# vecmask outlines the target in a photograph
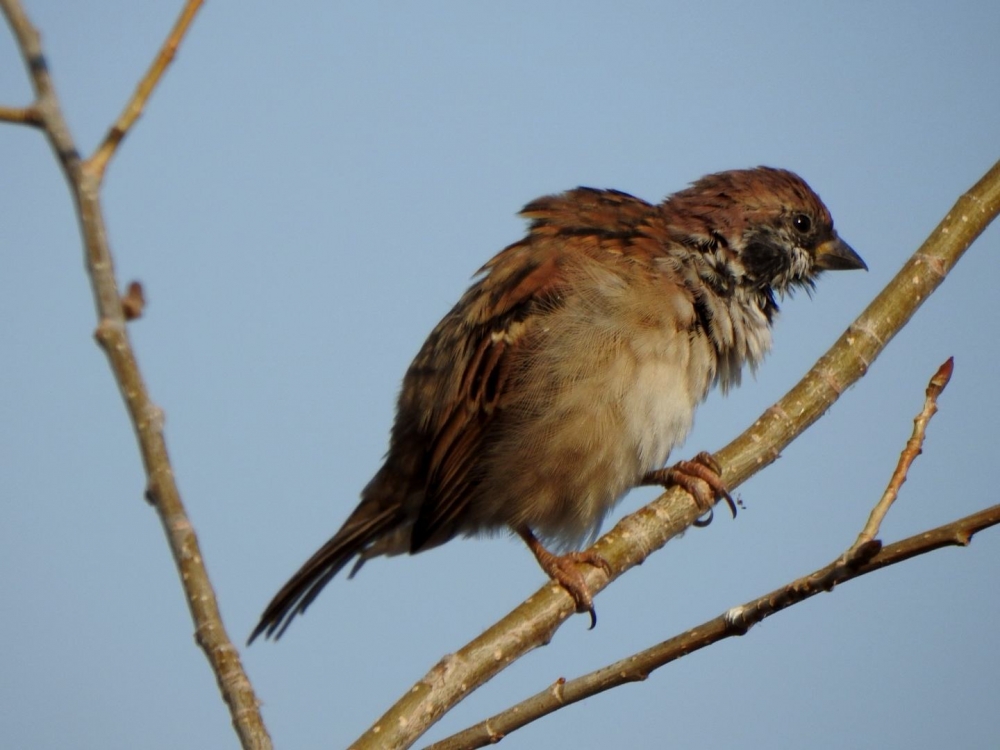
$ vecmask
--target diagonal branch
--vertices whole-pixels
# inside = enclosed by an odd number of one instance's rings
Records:
[[[927,426],[937,410],[937,400],[949,382],[954,368],[954,358],[950,358],[942,364],[927,386],[924,405],[921,411],[914,419],[914,427],[912,435],[902,452],[896,468],[881,498],[872,511],[864,528],[857,538],[854,547],[858,547],[876,539],[883,520],[898,496],[899,491],[907,477],[909,469],[915,459],[921,453]]]
[[[167,68],[174,58],[181,41],[187,32],[196,14],[203,4],[203,0],[188,0],[163,45],[119,117],[106,134],[104,139],[87,163],[87,169],[91,171],[99,184],[102,180],[108,164],[121,142],[142,113],[146,103]]]
[[[568,681],[561,679],[548,688],[497,715],[430,746],[425,750],[468,750],[497,743],[508,734],[543,716],[597,694],[621,685],[645,680],[651,672],[679,658],[729,637],[744,635],[753,626],[771,615],[818,594],[831,591],[835,586],[880,569],[947,546],[967,546],[976,532],[1000,524],[1000,504],[961,519],[883,547],[876,540],[857,545],[829,565],[756,599],[732,608],[715,618],[659,644],[583,676]]]
[[[887,344],[943,280],[954,265],[1000,210],[1000,161],[956,202],[953,208],[889,284],[794,388],[760,417],[752,426],[714,456],[724,468],[724,480],[732,489],[775,460],[783,449],[826,411],[847,388],[861,378]],[[445,657],[408,691],[354,743],[355,749],[396,749],[408,747],[459,701],[529,651],[548,642],[559,627],[576,609],[571,597],[558,585],[547,584],[496,624],[455,653]],[[590,590],[595,593],[690,526],[700,514],[692,497],[675,487],[647,506],[623,519],[593,546],[612,567],[611,576],[590,568],[585,573]]]
[[[140,112],[168,63],[202,0],[190,0],[143,82],[91,162],[82,162],[61,109],[37,33],[18,0],[0,0],[0,5],[16,37],[36,95],[35,103],[23,111],[34,113],[60,163],[76,205],[98,319],[95,337],[107,356],[135,430],[148,481],[146,496],[157,510],[177,566],[195,628],[196,638],[211,666],[243,747],[269,749],[272,745],[259,711],[259,703],[241,664],[238,652],[226,633],[196,537],[181,500],[167,452],[161,409],[152,401],[140,371],[126,327],[126,313],[119,293],[99,195],[100,183],[107,161]],[[141,309],[141,289],[134,290],[127,300],[129,310]]]
[[[41,127],[48,138],[72,187],[73,179],[70,173],[75,173],[79,169],[80,157],[62,113],[41,44],[40,36],[18,0],[0,0],[0,6],[13,32],[27,69],[36,98],[34,104],[21,109],[4,108],[9,116],[3,120]]]
[[[668,640],[572,680],[560,679],[550,687],[493,716],[430,746],[426,750],[467,750],[496,743],[515,730],[562,708],[618,686],[644,680],[652,672],[682,657],[729,637],[742,635],[767,617],[819,593],[832,591],[835,586],[864,574],[938,548],[941,544],[967,544],[974,532],[1000,522],[1000,505],[883,549],[881,542],[874,540],[879,525],[895,499],[913,461],[920,454],[929,420],[937,410],[937,400],[949,381],[954,361],[949,358],[930,379],[922,409],[915,419],[913,434],[902,452],[885,491],[873,510],[858,540],[840,557],[828,565],[781,588],[744,604]],[[878,560],[877,568],[868,564]],[[955,533],[956,527],[965,533]]]

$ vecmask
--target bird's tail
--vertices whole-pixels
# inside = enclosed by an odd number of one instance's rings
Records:
[[[341,529],[312,556],[292,577],[273,598],[264,611],[259,622],[248,639],[248,646],[262,633],[268,638],[279,639],[295,616],[304,612],[328,582],[355,556],[360,556],[354,572],[367,557],[373,545],[400,528],[402,519],[399,505],[387,507],[376,502],[363,501],[347,520]]]

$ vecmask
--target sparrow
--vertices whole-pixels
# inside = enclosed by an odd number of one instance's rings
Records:
[[[723,497],[736,512],[713,458],[705,453],[665,470],[668,455],[689,434],[695,409],[715,384],[724,392],[739,384],[744,366],[754,371],[770,348],[779,299],[801,288],[810,291],[823,270],[867,269],[863,259],[837,235],[830,212],[804,180],[788,170],[761,167],[707,175],[655,205],[620,191],[583,187],[531,201],[520,213],[530,222],[526,236],[498,253],[481,268],[474,283],[429,335],[404,377],[385,461],[361,493],[361,501],[336,534],[321,547],[272,599],[250,637],[279,637],[340,570],[354,559],[351,576],[371,557],[423,552],[456,537],[512,531],[525,541],[546,573],[572,595],[579,611],[595,612],[579,563],[609,568],[597,553],[571,551],[595,536],[603,519],[629,489],[642,484],[681,484],[706,512]]]

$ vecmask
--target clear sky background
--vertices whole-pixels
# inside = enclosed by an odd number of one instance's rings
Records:
[[[618,188],[655,201],[710,171],[763,164],[792,168],[811,182],[871,271],[826,275],[814,296],[786,300],[769,361],[734,394],[709,396],[679,457],[722,447],[798,380],[902,265],[958,197],[1000,157],[1000,4],[995,2],[681,3],[289,3],[212,1],[203,10],[161,87],[112,166],[103,196],[120,280],[141,279],[150,305],[130,330],[153,397],[166,410],[168,447],[231,634],[241,644],[277,587],[341,524],[384,453],[399,379],[428,332],[457,299],[482,261],[522,235],[519,207],[538,196],[580,185]],[[212,676],[199,649],[158,519],[143,500],[144,476],[119,394],[92,336],[95,319],[71,201],[45,140],[32,129],[0,126],[0,643],[0,744],[9,748],[217,748],[238,746]],[[935,367],[954,354],[956,373],[882,538],[896,540],[996,503],[999,229],[993,226],[861,381],[774,465],[739,489],[747,511],[677,540],[597,597],[600,625],[589,633],[585,616],[568,621],[553,641],[477,692],[424,738],[438,739],[536,691],[648,646],[825,564],[852,542],[886,483]],[[572,747],[983,748],[1000,746],[1000,529],[983,532],[968,549],[940,551],[838,588],[632,685],[563,711],[505,739],[503,748]],[[537,589],[544,576],[520,540],[460,540],[418,557],[373,561],[354,580],[336,579],[279,644],[260,642],[242,653],[273,737],[281,748],[344,747],[443,655],[461,646]],[[180,9],[177,1],[28,2],[77,141],[88,154],[120,110]],[[26,105],[31,93],[10,33],[0,32],[0,102]],[[627,496],[614,520],[656,495],[647,490]]]

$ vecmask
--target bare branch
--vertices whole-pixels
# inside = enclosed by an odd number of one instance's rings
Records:
[[[743,634],[767,617],[823,591],[832,591],[836,585],[877,569],[865,566],[877,558],[883,567],[938,548],[936,532],[948,528],[942,538],[950,544],[967,544],[973,532],[1000,522],[1000,506],[911,538],[884,550],[874,537],[906,477],[907,471],[921,451],[927,425],[937,409],[936,401],[949,382],[953,369],[953,359],[949,358],[933,375],[927,387],[924,405],[915,419],[914,433],[906,445],[884,493],[874,508],[858,540],[832,563],[779,589],[740,606],[734,607],[718,617],[659,644],[570,681],[561,678],[547,689],[475,725],[430,746],[427,750],[466,750],[496,743],[508,734],[542,717],[581,700],[621,685],[643,680],[652,672],[679,658],[729,637]],[[954,534],[956,524],[968,533]],[[909,550],[905,557],[896,557]]]
[[[22,107],[12,107],[0,106],[0,121],[16,124],[21,124],[39,127],[42,125],[42,120],[38,111],[34,106]]]
[[[42,48],[39,34],[27,16],[18,0],[0,0],[0,6],[14,34],[27,69],[36,97],[34,104],[24,109],[32,111],[31,119],[44,130],[72,186],[71,174],[79,168],[80,158],[62,113]]]
[[[966,546],[977,531],[1000,524],[1000,504],[951,523],[911,537],[880,549],[880,543],[872,541],[857,545],[831,564],[770,593],[731,609],[717,617],[653,647],[573,680],[559,680],[550,687],[503,712],[433,745],[426,750],[463,750],[494,744],[510,733],[541,717],[566,706],[623,684],[644,680],[653,671],[685,655],[729,637],[743,635],[754,625],[771,615],[817,594],[831,591],[835,586],[874,571],[947,546]]]
[[[117,120],[110,128],[103,141],[88,161],[86,168],[91,171],[99,184],[102,180],[108,164],[121,142],[142,113],[147,101],[174,57],[196,14],[203,4],[203,0],[188,0],[174,26],[148,70]]]
[[[60,107],[37,32],[17,0],[0,0],[0,5],[16,37],[37,97],[32,107],[59,160],[76,203],[85,251],[85,262],[90,277],[99,321],[94,335],[105,352],[133,424],[148,479],[146,497],[156,508],[176,563],[194,624],[196,639],[207,656],[243,747],[269,749],[272,745],[259,711],[258,701],[241,664],[238,652],[226,633],[196,537],[175,483],[163,432],[163,413],[150,397],[137,363],[126,327],[126,310],[141,312],[141,287],[133,288],[123,301],[119,293],[99,195],[100,182],[107,163],[121,138],[132,125],[169,62],[201,1],[189,0],[166,43],[123,114],[91,162],[82,163]]]
[[[912,435],[903,450],[896,468],[881,499],[872,511],[866,524],[853,546],[858,547],[876,538],[882,521],[898,495],[900,488],[906,480],[908,471],[913,462],[922,451],[927,425],[937,410],[937,400],[950,380],[954,365],[953,358],[949,358],[938,370],[931,379],[926,390],[925,402],[921,411],[914,419],[914,427]]]
[[[964,195],[888,285],[809,372],[789,393],[757,419],[756,423],[714,456],[724,468],[725,483],[732,489],[775,460],[783,449],[826,411],[847,388],[861,378],[887,344],[942,281],[964,252],[1000,211],[1000,161]],[[547,584],[496,624],[454,654],[446,656],[406,693],[355,742],[355,749],[395,749],[408,747],[456,703],[529,651],[548,642],[561,624],[576,610],[571,597],[558,585]],[[692,497],[676,487],[643,508],[623,519],[593,546],[612,568],[610,577],[593,567],[584,570],[588,586],[594,594],[690,526],[700,513]]]

